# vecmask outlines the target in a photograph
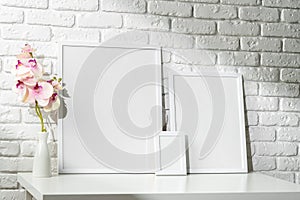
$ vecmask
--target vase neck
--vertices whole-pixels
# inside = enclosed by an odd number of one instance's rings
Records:
[[[38,134],[38,138],[39,142],[42,142],[45,143],[43,142],[47,143],[47,141],[49,133],[47,132],[39,132]]]

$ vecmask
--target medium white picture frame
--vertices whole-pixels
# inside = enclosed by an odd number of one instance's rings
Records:
[[[185,139],[185,135],[179,134],[178,132],[172,131],[164,131],[156,137],[156,151],[158,152],[157,157],[156,164],[157,162],[157,169],[158,169],[155,174],[158,176],[164,176],[179,175],[183,176],[187,175],[186,160],[186,156],[185,152],[186,150]],[[169,148],[168,150],[166,149]]]
[[[141,132],[136,131],[127,136],[127,132],[118,132],[118,126],[123,125],[119,123],[110,130],[110,125],[117,119],[109,115],[109,110],[104,110],[111,106],[112,100],[103,98],[115,94],[109,91],[122,86],[116,82],[112,82],[107,86],[107,90],[102,90],[106,83],[101,82],[106,73],[113,69],[117,69],[113,75],[105,78],[106,82],[111,80],[117,75],[116,81],[120,78],[124,78],[126,83],[127,74],[137,69],[138,73],[144,73],[138,67],[146,67],[148,70],[152,65],[157,67],[146,75],[150,77],[154,84],[146,87],[145,91],[140,94],[149,94],[144,97],[138,93],[139,86],[137,86],[130,96],[132,103],[128,105],[130,112],[130,119],[135,120],[135,124],[145,127],[150,123],[154,113],[153,125],[155,130],[162,131],[162,112],[158,111],[162,108],[161,67],[161,49],[157,47],[104,45],[92,43],[65,42],[59,44],[59,75],[62,79],[68,94],[69,98],[64,98],[64,102],[65,106],[62,106],[60,112],[60,118],[58,122],[59,160],[59,173],[155,173],[155,166],[154,137],[137,138]],[[106,131],[100,137],[94,128],[99,121],[105,121],[104,128]],[[109,159],[113,163],[123,163],[125,168],[114,166],[100,159],[98,153],[105,153],[104,158]],[[102,146],[113,148],[118,153],[114,153]],[[132,160],[126,159],[127,155],[132,155]],[[97,70],[108,66],[101,73]],[[85,135],[89,135],[89,141],[82,137],[88,137]],[[89,91],[85,91],[90,87],[94,87]],[[76,98],[82,94],[82,99]],[[157,110],[152,111],[155,105]],[[116,54],[110,53],[110,49]],[[89,98],[94,100],[88,102]],[[103,144],[103,140],[108,140],[104,143]],[[93,67],[94,63],[98,65]],[[86,113],[89,108],[90,112]],[[90,66],[93,68],[85,68]]]
[[[188,173],[248,173],[246,146],[243,93],[242,78],[241,74],[229,73],[221,73],[211,70],[203,70],[194,72],[170,71],[168,73],[169,106],[170,105],[169,125],[171,131],[183,131],[187,136],[187,169]],[[193,95],[187,94],[189,90]],[[183,124],[190,124],[188,127]],[[193,130],[193,124],[195,125]]]

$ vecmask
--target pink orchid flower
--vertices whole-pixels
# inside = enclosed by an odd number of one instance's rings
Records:
[[[43,73],[43,71],[41,67],[40,67],[35,59],[28,59],[24,60],[18,60],[15,71],[16,77],[22,80],[35,77],[36,78],[38,79],[42,77]]]
[[[52,93],[54,94],[50,97],[49,102],[49,104],[48,105],[44,107],[44,111],[47,112],[49,112],[57,110],[60,106],[60,100],[57,93]]]
[[[22,98],[22,102],[31,104],[35,105],[35,109],[36,113],[40,120],[41,126],[41,131],[46,133],[46,130],[41,109],[47,112],[53,111],[58,109],[60,105],[60,99],[58,95],[58,91],[63,89],[60,83],[62,78],[56,79],[56,77],[48,81],[43,79],[43,73],[44,73],[42,68],[33,57],[32,53],[34,50],[30,45],[26,44],[24,48],[22,48],[21,54],[17,56],[18,60],[16,67],[12,71],[16,77],[16,83],[12,90],[16,91]]]
[[[36,50],[31,47],[31,45],[27,44],[26,44],[25,45],[22,49],[22,52],[33,52]]]
[[[55,80],[54,81],[53,79],[48,81],[53,87],[55,91],[59,91],[63,89],[63,88],[59,81]]]
[[[25,103],[28,96],[28,89],[26,85],[24,84],[25,83],[19,80],[17,80],[17,84],[16,82],[15,87],[13,87],[13,91],[14,91],[22,97],[22,102]]]
[[[22,48],[22,53],[18,55],[17,56],[18,59],[26,59],[34,57],[32,56],[32,52],[33,52],[36,50],[32,48],[29,44],[25,44],[25,47]]]
[[[48,105],[49,103],[50,98],[52,95],[54,90],[53,89],[52,85],[47,82],[43,81],[38,81],[35,86],[31,88],[28,88],[28,96],[26,96],[25,101],[26,102],[31,103],[35,103],[35,101],[37,101],[39,105],[43,107]]]

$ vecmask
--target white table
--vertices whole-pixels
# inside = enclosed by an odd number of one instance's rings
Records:
[[[39,200],[102,200],[197,200],[261,200],[300,200],[300,185],[298,185],[264,175],[252,173],[248,174],[207,174],[183,176],[159,176],[152,175],[104,174],[60,175],[49,178],[33,178],[31,173],[22,173],[18,175],[18,181],[26,191],[28,200],[32,196]]]

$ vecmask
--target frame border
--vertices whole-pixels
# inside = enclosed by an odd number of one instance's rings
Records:
[[[102,43],[88,42],[69,41],[67,42],[59,42],[58,45],[59,53],[57,65],[56,65],[58,76],[62,78],[62,83],[64,83],[63,74],[64,76],[63,55],[64,52],[63,49],[64,46],[71,46],[92,47],[96,47],[94,48],[101,47],[114,48],[137,49],[149,49],[158,50],[158,55],[157,59],[160,64],[160,69],[157,70],[157,79],[161,85],[161,87],[157,87],[156,95],[156,99],[157,105],[162,106],[162,87],[163,83],[162,76],[162,51],[161,47],[145,45],[121,45],[123,44],[118,45],[116,44],[110,45],[100,44]],[[59,117],[58,120],[57,130],[58,146],[58,174],[69,174],[74,173],[83,174],[87,173],[119,174],[127,174],[129,173],[115,171],[112,169],[79,169],[69,169],[64,167],[64,152],[63,147],[64,149],[63,132],[63,121],[65,120]],[[163,109],[158,116],[161,120],[160,126],[161,125],[160,129],[162,132],[163,120]],[[59,116],[62,116],[63,107],[59,107]]]
[[[236,78],[238,90],[238,101],[240,121],[239,120],[240,126],[240,141],[242,146],[241,150],[242,162],[242,168],[230,169],[214,168],[196,169],[192,169],[188,168],[188,173],[232,173],[248,173],[247,147],[246,142],[245,122],[244,103],[243,79],[241,74],[237,73],[231,73],[212,71],[214,70],[203,69],[205,70],[201,70],[201,75],[194,72],[190,72],[176,71],[178,74],[168,71],[168,83],[169,91],[171,90],[175,92],[172,94],[169,93],[169,105],[170,109],[169,114],[170,119],[169,121],[170,131],[177,131],[176,128],[175,95],[176,92],[174,88],[174,76],[183,76],[204,77],[227,77]]]

